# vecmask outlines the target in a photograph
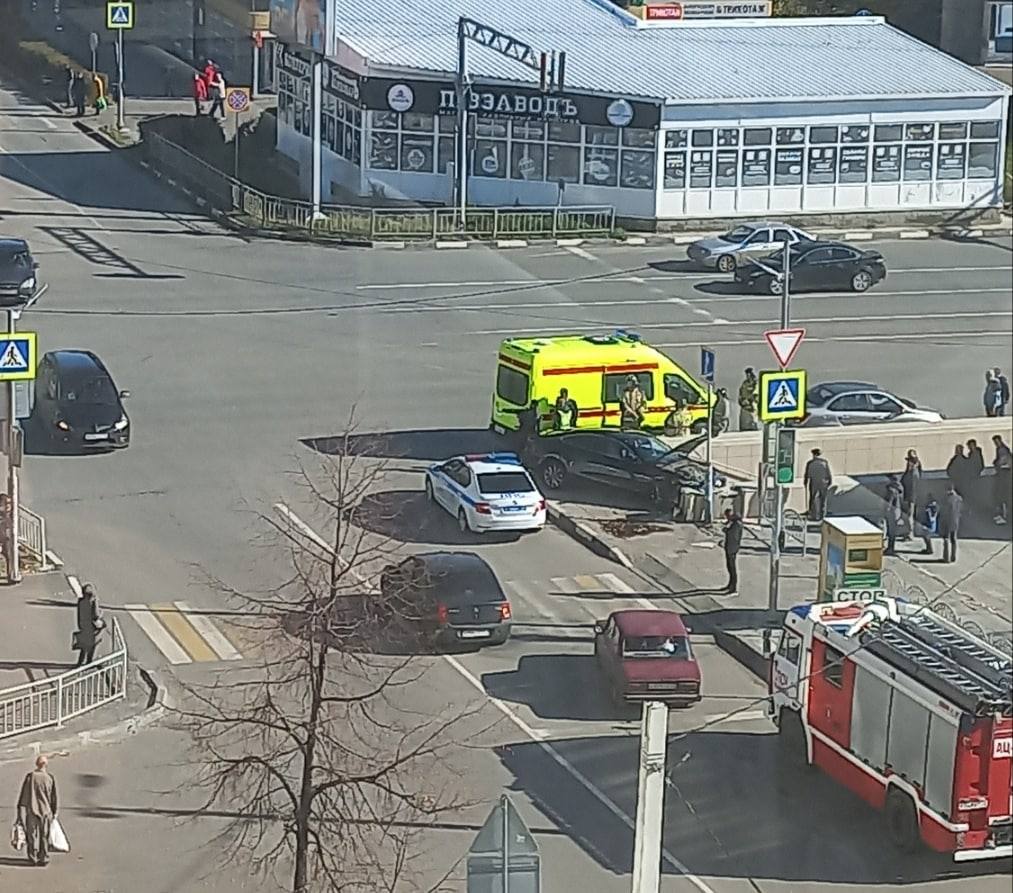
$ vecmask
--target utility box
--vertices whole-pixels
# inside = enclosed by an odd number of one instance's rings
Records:
[[[884,539],[882,529],[861,517],[838,517],[825,519],[822,523],[820,557],[817,597],[818,601],[855,600],[863,596],[853,594],[855,590],[868,591],[870,600],[875,596],[882,579]]]

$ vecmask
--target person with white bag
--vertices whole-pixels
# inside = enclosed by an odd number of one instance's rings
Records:
[[[18,820],[25,832],[28,862],[38,866],[48,865],[50,848],[53,842],[66,844],[66,839],[56,818],[57,810],[57,789],[55,779],[47,771],[48,759],[44,754],[36,758],[35,770],[25,775],[17,805]],[[54,829],[58,829],[57,841],[52,839]]]

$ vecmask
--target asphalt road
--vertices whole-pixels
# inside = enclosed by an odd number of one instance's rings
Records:
[[[353,449],[391,464],[374,495],[370,534],[413,548],[474,548],[491,562],[516,607],[517,637],[502,649],[433,660],[426,697],[445,709],[486,700],[488,715],[501,718],[496,749],[471,749],[461,776],[483,800],[513,790],[542,845],[546,889],[627,890],[631,843],[626,824],[635,813],[635,724],[607,708],[590,661],[589,624],[603,613],[652,594],[642,581],[587,553],[554,529],[516,541],[462,541],[452,523],[422,506],[420,469],[427,460],[492,445],[487,428],[496,343],[508,333],[635,327],[693,368],[701,341],[717,347],[721,382],[734,388],[743,365],[767,363],[760,333],[778,314],[775,300],[721,294],[715,278],[683,270],[681,249],[537,248],[520,251],[343,250],[239,239],[201,218],[172,194],[47,111],[0,91],[0,228],[29,238],[51,290],[19,325],[39,332],[41,350],[86,346],[100,354],[129,398],[134,443],[121,454],[85,457],[45,455],[41,443],[30,443],[24,470],[25,501],[46,517],[51,542],[76,574],[96,582],[105,605],[122,612],[132,653],[187,680],[229,671],[182,612],[171,621],[183,651],[172,665],[150,623],[180,606],[219,612],[228,608],[208,576],[235,588],[271,586],[285,577],[286,563],[256,539],[279,503],[315,527],[314,509],[292,470],[319,466],[354,413]],[[705,640],[699,645],[707,696],[697,708],[672,714],[674,767],[666,824],[666,890],[728,893],[899,884],[918,890],[951,866],[896,861],[879,847],[877,818],[828,786],[780,790],[773,781],[770,727],[757,712],[762,687]],[[799,357],[815,377],[866,376],[953,415],[977,412],[983,367],[1009,362],[1011,253],[1009,239],[972,244],[882,242],[892,277],[870,296],[799,296],[793,310],[812,336]],[[124,764],[153,775],[179,745],[153,732],[124,746]],[[961,869],[954,888],[989,893],[1009,884],[992,867],[981,877]],[[238,668],[251,647],[221,614],[210,620],[235,650]],[[228,890],[230,881],[212,885],[165,874],[165,889]],[[192,838],[172,836],[163,848],[165,864],[197,846]],[[110,826],[105,832],[91,830],[95,852],[121,838]],[[94,882],[120,883],[119,869],[91,867]],[[740,707],[736,721],[697,729]],[[458,829],[453,852],[463,852],[469,836]],[[125,877],[144,869],[133,862],[121,866]],[[486,806],[463,818],[480,823]]]

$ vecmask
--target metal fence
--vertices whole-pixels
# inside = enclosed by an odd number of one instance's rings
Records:
[[[18,538],[20,546],[36,558],[40,564],[46,565],[47,544],[44,518],[28,509],[23,504],[18,507]]]
[[[608,235],[615,229],[615,212],[612,206],[470,207],[462,224],[459,208],[377,208],[324,204],[315,219],[311,202],[268,195],[231,177],[174,143],[156,134],[147,134],[143,144],[150,164],[160,173],[182,185],[223,213],[242,215],[261,227],[293,230],[364,239],[431,240],[455,238],[500,239],[536,237],[587,237]]]
[[[127,649],[117,619],[113,618],[111,624],[111,653],[84,667],[76,668],[58,675],[0,691],[0,739],[49,727],[59,728],[70,719],[126,696],[127,676]]]

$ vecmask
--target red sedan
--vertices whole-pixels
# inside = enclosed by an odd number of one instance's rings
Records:
[[[658,700],[685,707],[700,700],[700,669],[690,645],[688,629],[678,613],[661,610],[623,610],[611,614],[608,619],[595,624],[594,648],[596,660],[608,683],[611,696],[616,703],[631,701]]]

